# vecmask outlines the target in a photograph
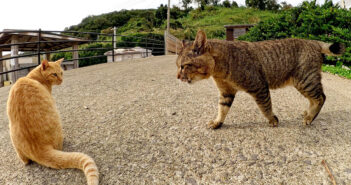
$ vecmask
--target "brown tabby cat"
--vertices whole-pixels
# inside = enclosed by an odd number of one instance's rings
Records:
[[[45,166],[59,169],[66,168],[75,168],[82,169],[87,177],[87,181],[89,185],[98,185],[98,172],[97,167],[93,159],[83,153],[71,152],[65,152],[61,151],[63,146],[63,140],[62,129],[59,114],[56,108],[55,102],[51,94],[52,85],[61,85],[63,78],[63,72],[61,68],[62,59],[55,62],[42,61],[41,65],[32,70],[27,76],[19,79],[10,90],[9,97],[7,104],[7,111],[10,122],[9,124],[11,137],[13,145],[19,157],[24,164],[28,164],[31,160]]]
[[[231,106],[237,91],[244,91],[250,94],[255,100],[263,114],[273,126],[278,126],[278,119],[272,111],[270,93],[269,89],[275,89],[289,85],[293,86],[311,102],[308,110],[304,112],[303,124],[308,125],[316,118],[322,107],[326,99],[321,82],[321,67],[323,59],[323,54],[334,55],[341,55],[344,51],[344,45],[336,43],[332,44],[317,41],[298,39],[289,39],[254,42],[249,42],[213,40],[207,40],[205,32],[199,30],[195,40],[192,44],[187,44],[183,41],[183,46],[176,61],[178,69],[177,75],[178,79],[189,83],[208,78],[212,76],[219,90],[219,105],[217,118],[209,123],[208,127],[214,129],[219,128],[222,124]]]

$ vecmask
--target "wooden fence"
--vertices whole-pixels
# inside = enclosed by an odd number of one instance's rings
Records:
[[[182,45],[182,41],[177,38],[171,34],[166,31],[165,31],[164,35],[165,43],[165,54],[168,55],[173,55],[173,54],[177,55],[179,53],[181,45]]]

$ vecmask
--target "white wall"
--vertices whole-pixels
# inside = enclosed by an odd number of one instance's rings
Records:
[[[143,53],[131,54],[126,53],[122,55],[115,55],[115,61],[122,61],[134,59],[140,58],[144,58],[146,57],[146,53]],[[112,62],[112,56],[109,55],[107,58],[107,62]],[[152,55],[150,50],[149,57]]]

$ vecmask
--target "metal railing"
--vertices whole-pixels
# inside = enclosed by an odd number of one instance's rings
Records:
[[[22,37],[31,37],[30,41],[26,40],[22,42],[0,44],[0,52],[5,51],[9,51],[11,47],[11,56],[7,57],[3,57],[0,54],[0,87],[3,86],[4,75],[22,70],[29,70],[39,65],[41,60],[42,55],[56,54],[69,52],[76,53],[77,57],[75,58],[73,53],[72,59],[65,59],[62,65],[69,64],[66,62],[75,61],[78,65],[80,61],[87,59],[106,58],[106,63],[108,59],[107,56],[112,56],[112,62],[115,62],[115,49],[126,49],[138,46],[144,49],[143,51],[138,51],[142,56],[157,55],[163,55],[165,50],[164,38],[158,38],[163,36],[149,33],[142,36],[123,35],[112,33],[82,32],[74,31],[49,31],[38,29],[40,30],[5,30],[0,33],[0,39],[5,36],[11,37],[13,36]],[[3,61],[8,60],[13,60],[25,57],[37,56],[38,63],[32,65],[27,67],[19,67],[18,60],[15,66],[11,61],[11,69],[3,72]],[[112,51],[112,55],[99,55],[79,57],[78,52],[87,52],[89,51],[108,51]],[[20,51],[31,51],[31,53],[15,54],[12,51],[12,47],[16,47]],[[86,47],[93,43],[101,43],[100,47]],[[82,47],[77,49],[73,48],[73,44],[78,45],[85,44],[86,48]],[[51,49],[47,49],[48,45],[57,45]],[[51,40],[48,39],[49,35]],[[78,34],[81,37],[77,37]],[[66,49],[71,48],[73,49]]]

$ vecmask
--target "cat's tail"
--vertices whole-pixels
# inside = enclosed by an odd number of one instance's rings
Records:
[[[327,43],[319,41],[316,42],[321,46],[321,52],[327,55],[334,56],[338,56],[342,55],[345,51],[345,45],[341,43]]]
[[[46,152],[42,154],[39,160],[34,160],[37,162],[45,166],[58,169],[71,168],[76,168],[80,169],[84,172],[87,179],[87,184],[90,185],[98,185],[99,177],[97,166],[92,158],[85,154],[77,152],[65,152],[53,149],[51,149]]]

